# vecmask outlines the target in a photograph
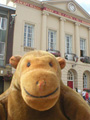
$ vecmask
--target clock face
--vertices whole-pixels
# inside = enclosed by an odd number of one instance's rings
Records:
[[[69,3],[68,5],[68,9],[72,12],[75,12],[76,11],[76,7],[73,3]]]

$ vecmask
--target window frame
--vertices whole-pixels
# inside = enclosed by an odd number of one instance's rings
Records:
[[[82,57],[86,56],[86,39],[82,38],[80,38],[80,56]],[[81,52],[82,52],[82,53],[81,54]],[[83,55],[82,56],[82,54],[83,54]]]
[[[3,56],[3,58],[0,58],[0,60],[4,60],[5,54],[5,42],[0,42],[0,44],[4,44],[3,51],[4,51],[2,55],[0,52],[0,56]]]
[[[24,24],[24,47],[34,48],[34,39],[35,37],[34,38],[35,30],[34,30],[35,29],[35,25],[27,23]],[[26,27],[26,30],[25,30],[25,27]],[[31,31],[32,31],[32,34],[31,34]],[[25,33],[25,32],[27,32]],[[29,32],[29,33],[28,33]],[[26,35],[25,35],[26,34]]]
[[[48,49],[51,50],[56,50],[56,44],[57,36],[56,38],[57,32],[56,30],[48,29]]]
[[[70,54],[72,53],[72,35],[66,34],[65,37],[65,53]],[[68,39],[67,40],[67,38],[68,38]]]
[[[67,81],[74,81],[74,73],[73,72],[69,70],[67,76]]]
[[[4,17],[0,17],[0,30],[6,30],[7,28],[7,18]],[[3,25],[3,26],[2,27],[2,25]]]
[[[87,88],[87,74],[85,72],[83,75],[83,88]]]

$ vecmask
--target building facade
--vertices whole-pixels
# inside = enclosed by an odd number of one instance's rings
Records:
[[[54,0],[41,2],[37,0],[12,0],[12,4],[17,7],[16,8],[16,12],[15,14],[17,15],[15,19],[14,39],[13,46],[13,55],[18,55],[16,54],[22,55],[27,52],[29,51],[36,50],[44,50],[46,51],[47,49],[52,50],[56,50],[60,51],[62,57],[66,59],[66,66],[64,70],[62,70],[62,79],[65,85],[67,85],[74,89],[78,89],[82,91],[84,89],[90,89],[90,15],[74,0]],[[8,6],[11,2],[8,1]]]
[[[11,7],[10,7],[0,4],[0,94],[4,91],[9,87],[10,81],[9,82],[4,80],[4,76],[9,74],[10,72],[11,74],[11,67],[9,65],[9,59],[12,55],[13,39],[13,29],[14,25],[13,25],[14,23],[11,24],[12,18],[11,14],[14,14],[15,13],[15,9]]]

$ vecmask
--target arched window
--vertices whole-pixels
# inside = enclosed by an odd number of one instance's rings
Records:
[[[84,72],[83,77],[83,88],[87,88],[87,76]]]
[[[67,85],[73,89],[74,85],[73,87],[74,75],[72,71],[68,71],[67,78],[68,82],[67,80]]]
[[[68,71],[68,76],[67,77],[68,81],[73,81],[74,80],[74,76],[72,71]]]

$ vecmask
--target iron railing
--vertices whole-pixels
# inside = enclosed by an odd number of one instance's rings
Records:
[[[65,59],[72,61],[73,61],[77,62],[78,60],[78,56],[76,54],[72,53],[65,53]]]

